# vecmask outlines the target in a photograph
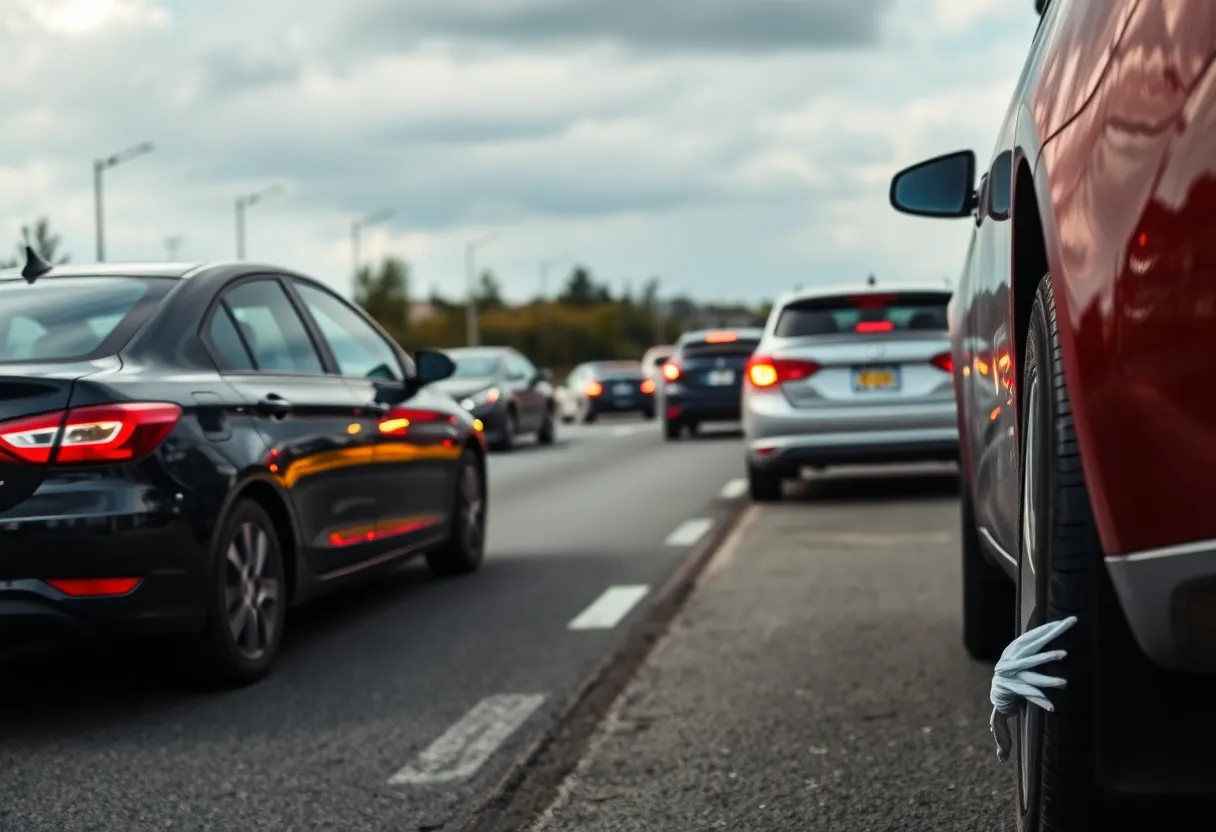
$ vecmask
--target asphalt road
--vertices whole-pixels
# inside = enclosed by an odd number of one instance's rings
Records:
[[[1013,828],[1014,765],[998,763],[987,723],[991,668],[968,659],[961,644],[957,476],[937,468],[833,473],[793,488],[785,503],[751,508],[703,574],[701,584],[602,724],[586,755],[533,832],[730,829],[742,832],[800,832],[820,830],[1004,832]]]
[[[498,781],[513,761],[555,718],[564,703],[611,651],[680,563],[740,505],[743,465],[738,434],[674,443],[662,441],[658,422],[605,421],[592,426],[561,426],[558,445],[544,449],[528,444],[490,461],[490,545],[483,571],[465,579],[434,581],[417,562],[373,585],[322,601],[293,617],[279,666],[271,678],[248,689],[216,694],[193,691],[166,672],[155,654],[94,648],[0,661],[0,830],[71,832],[78,830],[447,830]]]

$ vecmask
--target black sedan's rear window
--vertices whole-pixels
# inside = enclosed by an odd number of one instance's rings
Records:
[[[947,307],[950,293],[921,292],[917,293],[865,294],[822,297],[793,302],[782,309],[773,333],[779,337],[800,337],[841,333],[872,335],[901,331],[943,332],[947,330]]]
[[[20,280],[0,281],[0,362],[46,362],[89,358],[99,354],[104,346],[122,331],[129,332],[143,320],[175,282],[160,278],[97,276],[85,277],[44,278],[32,284]]]

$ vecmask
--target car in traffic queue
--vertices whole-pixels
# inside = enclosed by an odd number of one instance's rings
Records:
[[[946,310],[952,292],[939,286],[905,284],[879,287],[876,283],[862,286],[841,285],[802,289],[782,296],[773,304],[757,349],[748,363],[742,399],[745,451],[751,497],[756,501],[781,500],[783,481],[799,477],[802,469],[841,465],[958,459],[958,436]]]
[[[247,684],[267,674],[279,650],[289,608],[423,554],[434,574],[451,575],[475,572],[484,557],[487,499],[484,438],[468,412],[430,387],[454,369],[443,353],[420,350],[412,360],[369,316],[314,279],[276,266],[250,263],[206,265],[138,264],[49,265],[30,250],[23,270],[0,274],[0,637],[153,636],[169,659],[188,655],[209,680],[223,684]]]
[[[567,422],[578,421],[589,424],[595,422],[600,415],[638,413],[646,420],[655,419],[655,393],[657,385],[653,379],[647,378],[640,363],[636,361],[595,361],[581,364],[573,368],[565,381],[561,418]]]
[[[557,405],[550,371],[539,369],[520,352],[510,347],[469,347],[443,350],[456,366],[452,375],[436,384],[436,388],[452,396],[481,423],[489,445],[493,450],[510,451],[521,436],[534,435],[539,445],[550,445],[555,441]]]
[[[641,360],[643,372],[647,378],[654,380],[658,384],[662,383],[662,367],[673,353],[675,349],[675,345],[659,345],[650,348],[644,354]]]
[[[917,216],[965,219],[972,228],[962,276],[949,307],[963,466],[961,526],[963,641],[971,655],[990,662],[1019,633],[1073,615],[1078,623],[1045,649],[1065,649],[1067,657],[1035,670],[1065,679],[1068,687],[1047,691],[1053,710],[1022,705],[1014,733],[1019,827],[1024,830],[1098,827],[1133,813],[1149,817],[1138,828],[1175,828],[1172,816],[1199,814],[1208,829],[1216,811],[1216,758],[1209,752],[1216,732],[1208,715],[1216,690],[1216,520],[1206,486],[1216,465],[1213,388],[1204,381],[1216,359],[1216,240],[1210,229],[1216,197],[1216,19],[1208,3],[1037,2],[1040,23],[992,153],[980,166],[969,149],[927,159],[896,174],[889,197],[896,210]]]
[[[702,424],[708,422],[737,422],[741,415],[741,392],[746,363],[759,342],[761,329],[748,327],[731,329],[697,330],[683,333],[677,340],[673,353],[662,366],[663,381],[660,390],[664,415],[664,436],[669,441],[679,440],[683,434],[697,435]]]

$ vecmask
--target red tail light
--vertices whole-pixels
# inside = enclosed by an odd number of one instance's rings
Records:
[[[432,424],[446,424],[453,425],[457,423],[456,417],[449,414],[437,411],[403,408],[392,408],[379,423],[379,430],[382,434],[393,435],[403,435],[411,425]]]
[[[951,354],[947,352],[933,357],[930,361],[934,366],[948,373],[952,373],[953,369],[953,363]]]
[[[662,365],[662,373],[666,381],[671,382],[677,381],[680,377],[681,373],[681,368],[673,361],[669,360]]]
[[[646,379],[641,384],[641,392],[645,394],[650,394],[654,393],[656,389],[656,385],[654,381],[650,379]]]
[[[137,578],[90,578],[88,579],[47,579],[45,583],[66,595],[74,597],[94,597],[126,595],[134,590],[143,579]]]
[[[786,382],[800,380],[808,378],[821,369],[821,365],[811,361],[777,358],[754,354],[748,361],[746,371],[747,380],[753,387],[761,389],[769,388]]]
[[[18,419],[0,424],[0,452],[22,463],[37,465],[79,465],[133,461],[150,455],[169,434],[181,416],[181,408],[173,403],[117,403],[84,407]]]
[[[890,321],[872,321],[866,322],[858,322],[855,326],[855,332],[860,333],[868,333],[889,332],[894,330],[894,323]]]
[[[586,385],[585,390],[586,395],[590,397],[597,397],[603,393],[603,385],[598,382],[591,381]]]

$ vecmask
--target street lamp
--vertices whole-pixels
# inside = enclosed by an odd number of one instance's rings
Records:
[[[246,210],[272,196],[282,193],[284,189],[281,184],[276,183],[253,193],[239,197],[235,201],[237,258],[242,261],[245,257],[245,218]]]
[[[175,262],[178,250],[183,238],[179,235],[166,237],[165,241],[167,262]]]
[[[466,266],[468,286],[468,300],[466,308],[466,336],[469,346],[477,346],[479,340],[476,297],[476,285],[475,254],[476,250],[498,239],[499,235],[495,233],[491,233],[466,242]]]
[[[368,214],[352,222],[351,229],[352,264],[353,270],[352,274],[357,274],[361,265],[360,246],[360,234],[363,229],[382,223],[393,217],[396,212],[392,209],[381,209],[381,210]]]
[[[104,233],[104,218],[103,175],[106,170],[133,159],[151,153],[154,148],[153,142],[143,142],[105,158],[95,159],[93,167],[94,178],[96,244],[96,258],[98,262],[104,262],[105,258]]]

